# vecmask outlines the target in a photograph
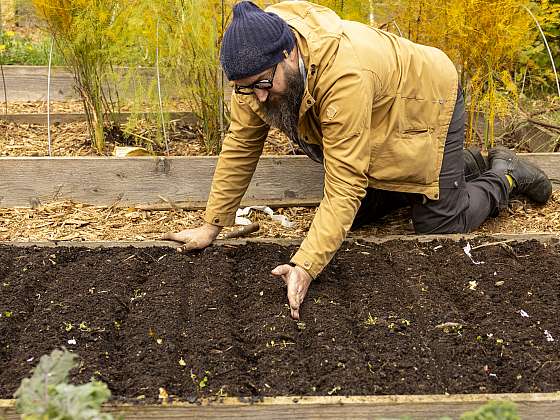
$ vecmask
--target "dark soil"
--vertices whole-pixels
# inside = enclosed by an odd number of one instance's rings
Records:
[[[474,260],[485,262],[476,266],[463,251],[464,244],[447,241],[344,245],[322,275],[312,284],[302,310],[302,323],[290,320],[283,282],[268,273],[279,263],[287,262],[295,247],[257,244],[235,247],[214,247],[194,254],[181,254],[166,248],[122,249],[18,248],[0,245],[0,398],[9,398],[42,354],[63,345],[79,354],[81,362],[71,379],[80,383],[94,377],[107,383],[116,399],[157,401],[160,388],[185,401],[210,396],[346,395],[541,392],[560,391],[560,248],[555,244],[544,246],[534,241],[490,246],[472,250]],[[445,322],[459,323],[463,327],[437,328]],[[555,341],[547,341],[546,330]]]

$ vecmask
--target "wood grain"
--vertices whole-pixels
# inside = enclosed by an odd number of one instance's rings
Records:
[[[104,405],[104,411],[127,418],[141,419],[172,418],[197,419],[221,419],[244,418],[291,419],[295,418],[312,419],[348,419],[401,418],[406,415],[418,420],[439,418],[445,416],[457,418],[466,411],[474,410],[489,401],[510,401],[515,403],[521,418],[539,420],[560,419],[560,396],[557,392],[547,394],[489,394],[397,396],[325,397],[286,397],[266,398],[260,402],[244,402],[234,398],[229,398],[216,402],[205,400],[198,404],[178,403],[171,405]],[[20,419],[15,412],[13,400],[0,400],[0,419]]]
[[[78,158],[32,158],[0,158],[0,207],[30,207],[55,201],[66,200],[101,206],[114,205],[122,207],[155,208],[169,208],[171,202],[176,207],[188,209],[201,209],[205,208],[217,159],[216,157],[169,157],[101,158],[92,157]],[[263,157],[260,161],[242,205],[269,205],[273,206],[296,205],[316,205],[322,197],[322,166],[300,156],[285,157]]]
[[[27,66],[9,65],[4,67],[4,76],[6,84],[7,101],[45,101],[47,98],[47,90],[48,70],[48,66]],[[64,67],[53,67],[51,74],[51,100],[59,101],[73,99],[79,99],[79,95],[75,88],[75,83],[72,74]],[[155,69],[146,68],[142,69],[142,73],[148,82],[155,77]],[[168,94],[176,90],[163,80],[163,92]],[[227,83],[225,89],[225,99],[229,101],[232,89]],[[134,97],[132,92],[127,93],[125,90],[119,92],[121,97]]]
[[[48,117],[46,113],[35,113],[33,114],[0,114],[0,120],[8,122],[12,122],[20,124],[29,124],[47,126]],[[86,122],[86,114],[80,113],[51,113],[50,119],[52,124],[62,124],[80,122]],[[198,122],[198,119],[194,113],[188,112],[172,112],[168,114],[170,120],[179,120],[188,124],[194,124]],[[150,115],[147,113],[138,114],[126,113],[117,114],[117,121],[125,123],[131,116],[136,115],[145,118],[149,116],[153,118],[154,114]]]
[[[217,159],[216,157],[137,157],[133,158],[61,157],[54,158],[38,157],[0,158],[0,207],[30,207],[39,203],[45,204],[53,201],[68,200],[99,206],[115,205],[121,207],[133,206],[142,209],[169,209],[171,202],[174,207],[186,209],[204,209],[206,204]],[[316,205],[321,201],[323,190],[323,167],[304,156],[269,156],[261,158],[242,205],[297,206]],[[560,185],[560,153],[541,153],[519,155],[540,166],[553,181],[554,188],[558,189]]]

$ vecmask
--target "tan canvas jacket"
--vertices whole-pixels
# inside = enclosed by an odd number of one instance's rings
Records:
[[[324,195],[306,238],[290,261],[307,270],[315,278],[328,263],[340,246],[350,228],[368,186],[381,189],[422,194],[437,201],[439,194],[438,179],[442,162],[444,145],[458,90],[458,76],[453,64],[444,53],[435,48],[415,44],[401,37],[354,22],[342,20],[330,9],[303,1],[285,1],[266,9],[282,17],[294,31],[307,74],[307,84],[300,110],[299,128],[300,136],[305,142],[320,145],[324,156]],[[214,176],[205,218],[208,223],[224,226],[233,224],[236,211],[247,188],[262,150],[269,128],[263,121],[256,96],[233,95],[231,105],[231,124],[222,149]]]

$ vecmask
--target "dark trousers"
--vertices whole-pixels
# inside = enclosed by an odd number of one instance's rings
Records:
[[[430,200],[422,195],[380,190],[369,187],[354,220],[353,229],[375,221],[394,210],[408,205],[412,205],[412,219],[416,233],[426,234],[435,233],[466,233],[478,228],[490,215],[496,216],[501,208],[507,206],[508,196],[508,179],[503,175],[489,170],[470,182],[465,182],[463,153],[465,116],[464,101],[461,89],[460,89],[445,143],[443,161],[439,179],[440,189],[440,200]]]

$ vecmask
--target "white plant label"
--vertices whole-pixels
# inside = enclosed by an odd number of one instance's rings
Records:
[[[245,226],[251,224],[251,220],[247,218],[253,210],[264,212],[266,214],[274,221],[280,223],[284,227],[289,229],[293,227],[296,223],[290,221],[286,216],[282,215],[275,214],[273,210],[269,207],[265,206],[252,206],[238,209],[236,213],[235,224]]]
[[[467,243],[467,244],[463,249],[466,255],[469,257],[473,264],[477,265],[481,264],[485,264],[484,263],[483,261],[475,261],[472,256],[471,253],[472,248],[471,247],[470,243]]]

